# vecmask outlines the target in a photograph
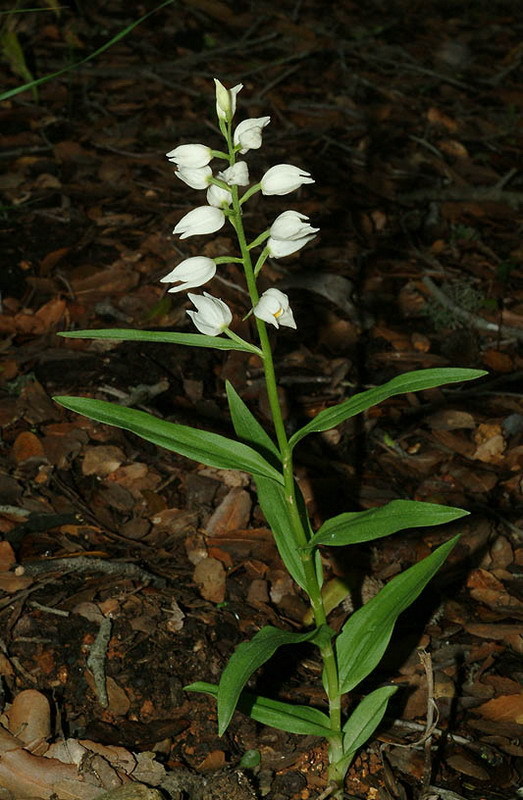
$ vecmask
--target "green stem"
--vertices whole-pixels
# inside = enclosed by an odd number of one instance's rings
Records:
[[[326,615],[321,592],[321,584],[317,574],[314,558],[314,551],[307,547],[308,535],[300,514],[296,493],[292,452],[287,436],[278,395],[278,390],[273,357],[266,325],[262,320],[255,318],[262,354],[266,387],[271,414],[282,461],[285,494],[293,529],[295,545],[300,549],[306,585],[317,627],[326,624]],[[343,753],[341,727],[341,712],[338,667],[332,642],[329,640],[320,650],[324,665],[324,684],[328,698],[331,729],[337,733],[330,739],[329,754],[330,767],[329,776],[340,789],[343,784],[343,775],[336,774],[335,765],[342,757]],[[243,262],[247,286],[253,308],[258,303],[259,298],[254,267],[243,227],[241,205],[238,193],[238,187],[232,187],[232,212],[230,219],[236,232]]]

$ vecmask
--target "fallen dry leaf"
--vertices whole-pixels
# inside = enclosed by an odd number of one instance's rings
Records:
[[[214,603],[221,603],[225,598],[226,575],[225,570],[221,562],[216,559],[208,557],[201,560],[196,566],[193,575],[193,580],[197,584],[202,597],[207,600]]]
[[[40,440],[35,434],[30,431],[22,431],[16,438],[13,444],[12,453],[14,460],[19,464],[24,462],[32,458],[40,458],[44,457],[44,449]]]
[[[503,460],[503,455],[506,445],[500,424],[483,423],[479,425],[474,435],[474,439],[477,445],[476,449],[471,458],[487,463],[498,464]]]
[[[501,695],[488,701],[473,710],[478,714],[488,719],[495,721],[514,723],[523,725],[523,693],[517,694]]]

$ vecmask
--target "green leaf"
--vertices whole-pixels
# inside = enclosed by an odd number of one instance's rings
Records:
[[[230,413],[235,431],[238,437],[249,443],[255,449],[263,455],[267,452],[275,456],[279,463],[282,460],[278,449],[275,443],[251,412],[229,381],[226,381],[226,390]]]
[[[85,330],[61,332],[57,335],[67,338],[102,339],[126,341],[136,341],[164,343],[202,347],[210,347],[220,350],[232,350],[250,352],[257,351],[246,342],[244,346],[239,342],[223,337],[216,337],[199,334],[190,334],[162,331],[148,331],[128,329],[101,329],[99,330]]]
[[[287,569],[296,583],[306,591],[306,579],[300,552],[297,544],[286,498],[284,487],[280,484],[258,475],[255,479],[259,504],[270,527],[279,553]]]
[[[438,368],[432,369],[419,370],[397,376],[383,385],[357,394],[336,406],[322,411],[310,422],[294,434],[291,438],[289,443],[292,448],[305,436],[310,433],[325,431],[338,425],[347,419],[358,414],[390,397],[400,394],[433,388],[447,383],[460,382],[475,379],[486,375],[486,371],[462,368]]]
[[[209,466],[226,469],[239,469],[277,481],[283,480],[279,472],[262,458],[256,451],[244,444],[211,432],[203,431],[186,426],[161,420],[145,412],[89,398],[60,396],[52,398],[58,403],[68,409],[102,423],[125,429],[155,444]]]
[[[240,696],[237,706],[239,710],[258,722],[290,733],[319,736],[325,738],[333,736],[328,716],[317,709],[306,706],[289,704],[244,691]],[[184,690],[206,693],[216,698],[218,694],[218,686],[203,682],[197,682],[184,687]]]
[[[229,724],[237,704],[241,691],[253,673],[270,658],[280,646],[290,644],[294,645],[314,639],[318,634],[317,629],[301,634],[281,630],[272,626],[264,626],[250,641],[242,643],[236,648],[222,674],[219,682],[217,698],[218,710],[218,724],[219,736],[223,735]]]
[[[9,62],[11,69],[23,79],[31,82],[33,98],[37,103],[38,99],[37,89],[34,86],[34,79],[27,65],[24,52],[17,35],[16,31],[10,29],[6,26],[0,30],[0,49],[5,60]]]
[[[345,723],[342,730],[344,734],[343,741],[343,750],[346,755],[353,755],[355,751],[368,741],[380,723],[385,713],[389,699],[397,690],[398,686],[384,686],[375,690],[368,695],[359,703]]]
[[[424,502],[405,500],[394,500],[383,506],[364,511],[343,513],[326,521],[311,539],[310,546],[321,544],[332,546],[340,546],[374,540],[410,528],[432,526],[446,523],[467,515],[470,513],[462,509]]]
[[[412,604],[443,563],[460,537],[456,536],[441,546],[423,560],[393,578],[378,594],[350,616],[336,640],[336,648],[340,674],[340,691],[344,693],[350,691],[372,672],[381,659],[390,640],[395,623],[399,615]]]

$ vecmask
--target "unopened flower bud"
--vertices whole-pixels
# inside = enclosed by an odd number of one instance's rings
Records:
[[[267,195],[284,195],[293,191],[302,185],[314,182],[309,173],[295,166],[287,164],[280,164],[272,167],[265,173],[260,182],[262,194]]]
[[[196,208],[186,214],[178,223],[172,233],[177,234],[183,239],[195,235],[210,234],[222,228],[225,222],[225,214],[218,208],[209,205]]]
[[[200,168],[208,165],[212,158],[212,151],[210,147],[202,144],[185,144],[177,147],[166,154],[169,161],[174,162],[179,169],[189,169]]]
[[[227,121],[231,121],[236,110],[236,96],[243,87],[243,84],[239,84],[229,90],[217,79],[214,79],[216,90],[216,109],[218,118]]]
[[[180,282],[180,285],[173,287],[168,290],[171,294],[191,288],[203,285],[214,277],[216,270],[216,265],[215,261],[209,258],[201,256],[197,256],[186,259],[176,266],[173,270],[159,281],[163,283]]]

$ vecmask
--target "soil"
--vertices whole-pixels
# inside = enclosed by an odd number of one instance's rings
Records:
[[[298,632],[306,626],[306,599],[284,571],[248,475],[198,465],[135,436],[67,412],[52,401],[52,395],[85,395],[143,409],[170,420],[232,436],[224,388],[229,379],[256,416],[268,425],[261,370],[255,356],[159,344],[59,338],[59,331],[112,327],[191,332],[186,293],[168,294],[160,279],[185,257],[231,255],[235,245],[229,230],[181,241],[170,233],[183,214],[202,202],[201,195],[178,181],[163,154],[184,142],[221,146],[214,116],[214,76],[229,86],[242,82],[238,118],[271,115],[262,148],[247,155],[252,176],[280,162],[310,170],[316,181],[289,197],[255,198],[244,217],[254,239],[277,214],[291,207],[309,216],[322,233],[306,250],[264,268],[261,288],[274,285],[289,294],[298,329],[273,332],[277,369],[289,432],[346,397],[411,370],[448,365],[487,370],[481,381],[396,397],[297,448],[296,471],[315,527],[334,514],[407,498],[464,507],[472,514],[453,525],[409,531],[369,545],[323,552],[329,575],[347,578],[354,591],[328,618],[334,629],[378,588],[456,532],[462,538],[443,570],[397,625],[392,649],[349,705],[372,688],[391,681],[400,686],[374,739],[358,755],[347,778],[347,796],[374,800],[514,798],[521,783],[523,604],[522,590],[523,324],[521,121],[521,17],[517,3],[498,0],[457,6],[442,1],[343,3],[188,1],[164,5],[91,2],[1,17],[4,92],[34,77],[62,74],[1,101],[0,386],[0,632],[4,714],[0,718],[0,798],[153,798],[307,800],[325,787],[326,749],[322,740],[279,732],[237,713],[224,737],[218,737],[214,699],[184,690],[193,681],[216,683],[235,646],[267,624]],[[283,649],[248,684],[264,695],[322,708],[321,664],[312,645]],[[245,291],[236,263],[224,264],[206,290],[228,302],[238,334],[250,338]],[[430,699],[420,649],[430,651],[437,717],[427,746],[424,742]],[[92,658],[105,629],[103,697]],[[91,60],[87,57],[148,12],[155,12]],[[7,32],[21,47],[16,57],[7,47]]]

